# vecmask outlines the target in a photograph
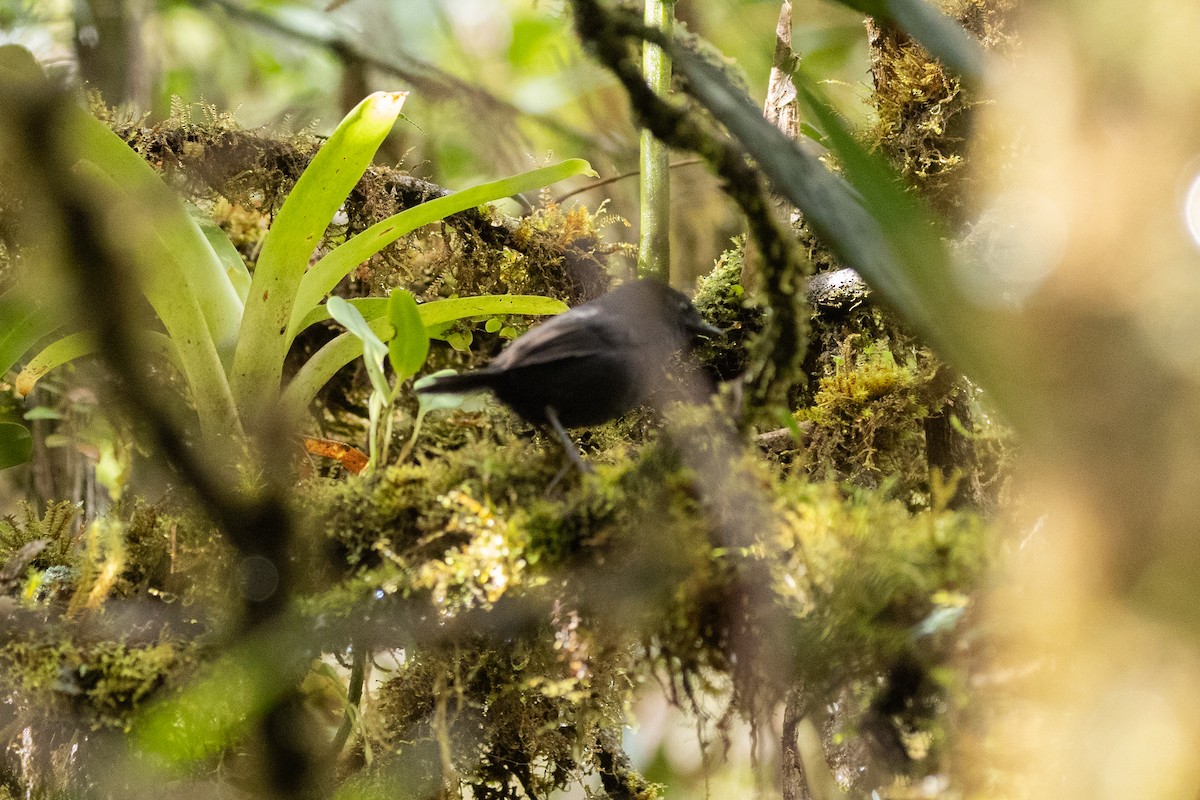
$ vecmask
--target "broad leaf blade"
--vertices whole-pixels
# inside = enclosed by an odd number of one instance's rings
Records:
[[[429,338],[413,295],[405,290],[398,289],[393,291],[388,300],[388,317],[394,332],[388,343],[389,358],[398,383],[415,374],[425,362],[430,346]]]
[[[0,297],[0,375],[4,374],[16,364],[38,341],[59,326],[47,311],[38,307],[36,303],[17,296],[15,292],[11,291]]]

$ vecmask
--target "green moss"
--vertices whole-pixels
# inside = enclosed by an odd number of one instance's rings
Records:
[[[18,689],[40,699],[42,705],[66,704],[94,727],[128,729],[133,712],[174,672],[194,658],[192,648],[169,642],[137,646],[118,641],[103,641],[84,644],[64,639],[59,640],[28,638],[7,643],[0,650],[0,661],[4,666],[4,682],[9,690]]]
[[[796,412],[797,421],[809,425],[806,441],[809,469],[820,475],[825,472],[866,486],[877,487],[889,481],[906,500],[911,492],[922,491],[928,480],[928,467],[924,459],[924,419],[940,399],[930,397],[927,388],[933,380],[935,365],[912,349],[902,363],[885,343],[872,342],[857,350],[849,338],[844,344],[841,355],[832,359],[832,371],[820,380],[811,405]]]
[[[763,308],[749,297],[743,280],[746,239],[740,236],[720,257],[712,270],[698,280],[692,302],[704,318],[722,330],[725,335],[719,340],[702,340],[696,347],[696,357],[722,380],[730,380],[746,371],[749,355],[748,348],[751,338],[763,329]]]

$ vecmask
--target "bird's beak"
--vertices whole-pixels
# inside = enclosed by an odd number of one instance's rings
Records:
[[[723,337],[724,333],[721,329],[704,321],[703,319],[697,318],[694,320],[689,320],[687,324],[687,329],[695,335],[702,336],[710,339]]]

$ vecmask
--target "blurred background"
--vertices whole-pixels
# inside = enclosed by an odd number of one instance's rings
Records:
[[[60,76],[88,81],[110,105],[122,105],[153,122],[168,116],[175,105],[203,104],[233,116],[239,126],[326,132],[364,96],[374,90],[408,90],[404,123],[397,126],[381,157],[445,187],[459,188],[531,168],[555,157],[586,157],[603,178],[625,174],[637,168],[637,142],[624,94],[609,73],[582,54],[562,0],[358,0],[332,4],[299,2],[60,0],[5,0],[0,7],[0,41],[25,45]],[[861,15],[837,4],[813,1],[797,16],[793,42],[812,74],[822,75],[850,118],[863,120],[868,99],[867,46]],[[710,176],[689,154],[673,156],[673,204],[688,211],[672,221],[672,275],[685,284],[706,271],[742,225]],[[765,98],[780,4],[753,0],[713,0],[678,5],[678,21],[725,53],[759,103]],[[626,220],[637,220],[637,177],[633,176],[579,197],[592,208],[609,198],[611,211]],[[615,241],[635,241],[635,229],[616,224],[606,231]]]
[[[1018,44],[1008,62],[992,64],[972,136],[970,210],[962,236],[974,248],[957,287],[981,318],[996,310],[1001,322],[974,329],[976,350],[990,355],[1020,439],[1017,485],[999,519],[1007,528],[1005,552],[972,619],[978,626],[961,652],[974,705],[960,733],[958,770],[973,775],[973,797],[1192,799],[1200,796],[1200,396],[1200,53],[1200,7],[1192,0],[1152,0],[1136,8],[1118,0],[992,3],[1012,11]],[[248,127],[327,132],[350,106],[374,88],[412,91],[384,157],[443,186],[458,188],[560,157],[583,156],[606,178],[636,167],[636,137],[621,88],[579,50],[562,3],[508,0],[350,1],[339,4],[199,2],[6,2],[0,8],[1,40],[25,45],[63,79],[88,81],[108,102],[155,121],[202,103]],[[860,13],[817,1],[796,3],[793,45],[851,122],[872,122],[867,37]],[[743,225],[704,168],[687,164],[674,170],[673,275],[681,285],[704,273]],[[710,0],[679,4],[679,20],[732,58],[756,101],[765,97],[779,3]],[[645,738],[628,746],[651,777],[690,775],[700,797],[704,768],[681,743],[693,732],[651,698],[639,713]],[[637,182],[630,178],[577,197],[636,220]],[[756,784],[753,770],[708,787],[709,796],[738,796]],[[632,241],[637,231],[617,225],[606,230],[616,241]],[[934,784],[894,797],[942,796]]]

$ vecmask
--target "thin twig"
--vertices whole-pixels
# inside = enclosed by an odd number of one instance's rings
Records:
[[[594,181],[590,184],[573,189],[554,198],[554,203],[559,204],[574,196],[642,174],[639,168],[622,173]],[[704,163],[701,158],[690,158],[673,162],[669,165],[670,169]]]

